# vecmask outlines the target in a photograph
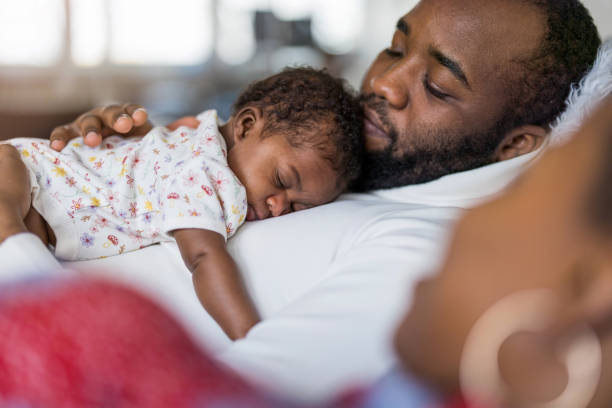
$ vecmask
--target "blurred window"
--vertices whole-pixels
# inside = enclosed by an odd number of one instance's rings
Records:
[[[64,47],[65,13],[63,0],[24,0],[8,1],[0,1],[0,65],[20,65],[43,66],[56,64],[60,60]]]
[[[0,2],[0,65],[54,66],[63,63],[73,63],[77,66],[88,67],[109,63],[116,65],[173,65],[178,66],[199,65],[205,63],[212,54],[215,23],[212,10],[213,0],[175,0],[171,2],[160,0],[10,0]]]
[[[218,21],[216,46],[217,54],[222,61],[231,65],[240,65],[246,63],[252,58],[256,51],[256,45],[254,29],[254,11],[262,1],[234,0],[220,0],[218,5],[217,12]]]
[[[109,55],[111,62],[119,64],[176,65],[196,65],[204,63],[213,51],[213,31],[214,25],[210,0],[175,0],[171,2],[160,0],[109,0],[109,18],[110,34]]]
[[[365,19],[366,5],[364,0],[335,0],[333,1],[327,1],[325,5],[320,4],[320,7],[314,9],[313,14],[312,33],[315,40],[323,50],[331,54],[343,54],[348,53],[354,50],[361,32],[365,24]]]
[[[102,66],[201,66],[210,59],[215,49],[221,61],[229,65],[241,65],[249,62],[259,52],[270,53],[279,46],[314,46],[329,54],[345,54],[353,51],[364,25],[366,0],[13,0],[0,1],[0,66],[88,67]],[[268,15],[266,22],[260,19],[258,27],[256,17]],[[261,21],[264,23],[265,38],[261,38]],[[303,41],[293,44],[299,36]]]
[[[70,0],[71,32],[71,51],[72,59],[77,66],[94,66],[102,64],[107,57],[108,37],[108,9],[106,0]]]

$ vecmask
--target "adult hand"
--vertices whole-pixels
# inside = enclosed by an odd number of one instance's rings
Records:
[[[81,115],[74,121],[68,124],[56,127],[52,132],[50,137],[52,149],[59,151],[62,150],[71,139],[82,136],[86,145],[93,147],[100,145],[104,137],[114,134],[118,134],[128,136],[142,136],[152,129],[152,125],[148,120],[148,116],[146,111],[142,106],[134,104],[124,104],[122,105],[112,105],[95,108]]]

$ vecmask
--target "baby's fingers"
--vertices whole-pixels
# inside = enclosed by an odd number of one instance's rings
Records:
[[[50,144],[53,149],[59,151],[63,149],[70,140],[80,136],[76,130],[70,125],[62,125],[64,126],[59,126],[53,129],[51,133],[50,140]]]

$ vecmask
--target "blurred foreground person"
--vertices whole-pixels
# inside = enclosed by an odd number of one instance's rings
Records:
[[[504,195],[471,211],[458,223],[445,261],[437,276],[419,285],[413,305],[397,332],[397,348],[404,367],[427,386],[411,380],[384,381],[362,394],[335,404],[344,407],[444,407],[461,393],[468,400],[451,406],[498,407],[608,407],[612,399],[608,385],[612,380],[612,338],[608,330],[612,312],[612,97],[608,100],[569,143],[548,153]],[[257,391],[231,372],[217,366],[162,309],[135,292],[108,283],[72,277],[53,281],[49,279],[3,286],[0,307],[0,405],[26,407],[222,407],[293,406]]]
[[[600,109],[567,144],[549,152],[500,198],[467,212],[458,223],[444,263],[439,273],[417,286],[414,302],[396,334],[396,347],[406,368],[442,394],[456,394],[461,390],[476,406],[549,407],[612,407],[612,268],[612,98],[608,97]]]

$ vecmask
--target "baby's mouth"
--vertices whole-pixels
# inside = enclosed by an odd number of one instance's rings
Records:
[[[247,221],[252,221],[257,220],[259,219],[256,212],[253,207],[249,204],[248,207],[246,218]]]

